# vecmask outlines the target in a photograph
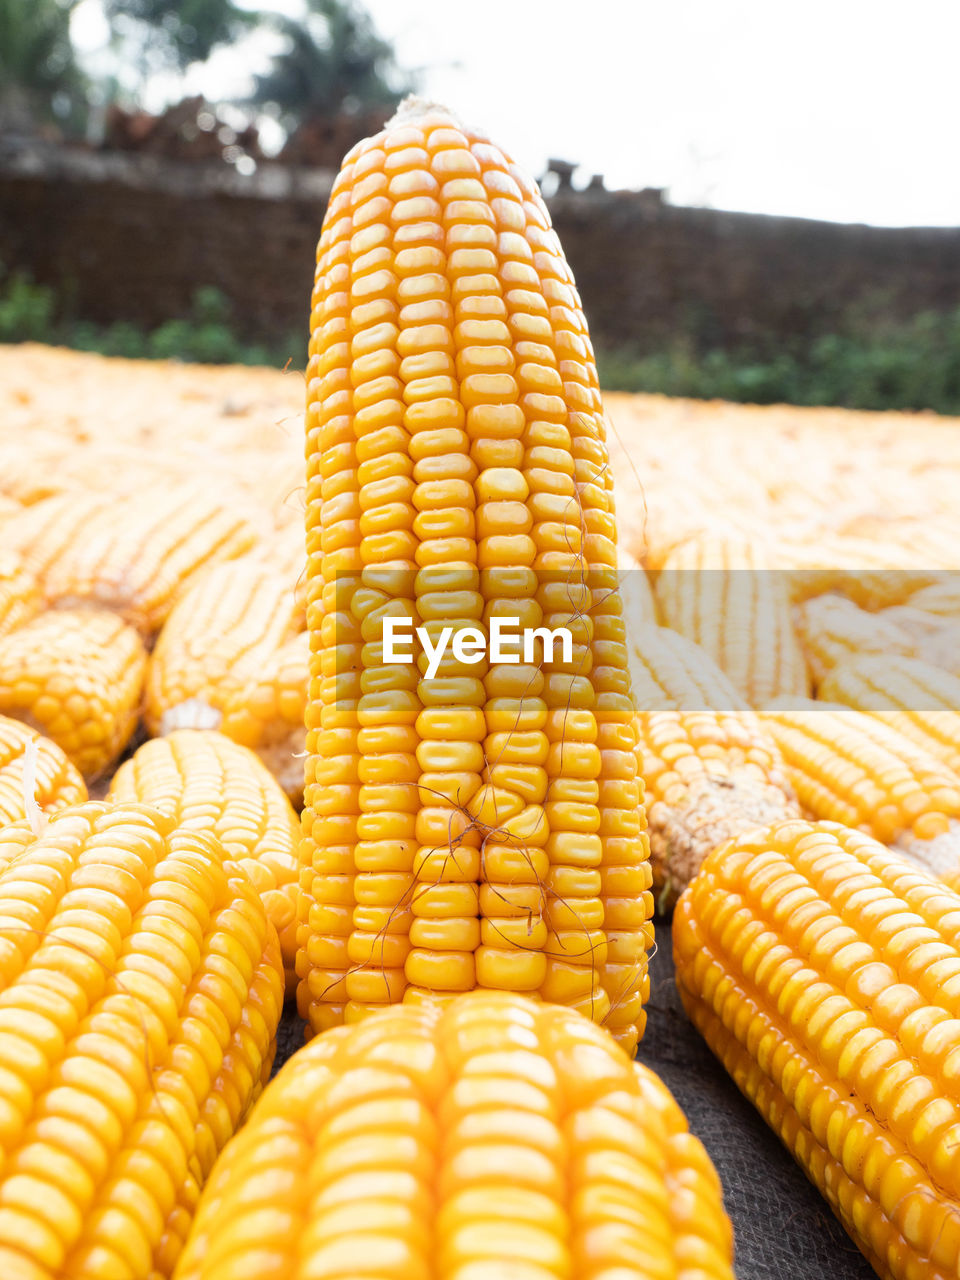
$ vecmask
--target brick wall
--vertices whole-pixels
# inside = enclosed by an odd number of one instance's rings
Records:
[[[77,315],[102,323],[123,317],[146,327],[185,313],[197,285],[215,285],[232,300],[239,329],[252,338],[285,335],[306,323],[314,251],[332,175],[323,171],[265,166],[251,178],[202,166],[135,156],[19,147],[0,143],[0,263],[28,268],[38,280],[70,289]],[[574,270],[595,338],[607,346],[657,346],[672,334],[693,332],[707,345],[729,343],[759,335],[782,338],[828,329],[852,302],[882,296],[891,316],[960,304],[960,229],[885,229],[660,206],[639,194],[592,192],[560,194],[550,202],[552,215]]]

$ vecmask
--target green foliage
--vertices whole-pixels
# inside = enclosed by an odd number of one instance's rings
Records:
[[[719,399],[764,404],[781,402],[815,406],[831,405],[872,410],[899,409],[931,409],[942,414],[960,414],[960,308],[947,313],[923,312],[906,322],[872,322],[855,312],[849,313],[839,331],[775,352],[746,347],[729,350],[716,348],[698,356],[689,339],[679,339],[667,349],[642,356],[624,349],[597,352],[601,383],[608,390],[640,391],[704,399]]]
[[[307,15],[303,21],[276,14],[270,23],[284,37],[286,48],[274,57],[269,70],[256,78],[252,102],[277,108],[282,122],[288,129],[306,118],[331,116],[345,108],[373,105],[394,105],[410,86],[392,84],[397,77],[390,45],[378,36],[368,16],[356,7],[352,0],[307,0]]]
[[[77,65],[70,36],[70,17],[79,0],[0,0],[0,125],[22,125],[30,119],[69,121],[75,116],[85,91],[85,80]]]
[[[206,61],[214,49],[235,39],[259,21],[259,14],[239,7],[231,0],[104,0],[104,10],[114,32],[134,38],[140,49],[140,58],[146,71],[166,66],[182,70],[192,63]]]
[[[125,320],[104,326],[68,318],[53,288],[35,283],[25,273],[15,272],[0,278],[0,343],[35,341],[69,346],[81,350],[135,359],[153,358],[205,363],[233,363],[251,365],[304,367],[306,360],[306,338],[294,333],[274,345],[247,342],[235,333],[230,303],[218,289],[209,286],[196,289],[188,316],[169,320],[149,332]]]

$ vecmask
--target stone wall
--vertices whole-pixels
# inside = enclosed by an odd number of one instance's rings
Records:
[[[76,315],[101,323],[123,318],[147,327],[186,313],[195,287],[213,284],[232,300],[238,328],[251,338],[283,337],[306,323],[314,249],[333,175],[325,171],[266,165],[250,178],[222,168],[137,156],[18,146],[8,140],[0,145],[0,263],[29,269],[37,280],[68,289]],[[779,340],[829,329],[849,306],[861,299],[895,316],[960,304],[960,229],[889,229],[671,207],[642,194],[600,191],[557,194],[549,206],[577,279],[595,339],[606,346],[656,347],[677,333],[692,334],[705,345],[728,344],[762,335]]]

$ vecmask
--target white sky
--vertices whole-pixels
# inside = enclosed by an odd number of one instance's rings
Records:
[[[605,174],[608,186],[663,186],[675,203],[895,225],[960,224],[960,98],[957,63],[960,46],[959,0],[574,0],[364,0],[380,32],[394,44],[400,65],[420,70],[420,92],[443,101],[484,129],[539,177],[548,156],[559,156]],[[245,68],[262,63],[270,50],[222,50],[208,67],[192,69],[186,87],[215,98],[243,91]],[[94,55],[102,34],[96,0],[84,0],[74,30]],[[300,13],[303,0],[240,0],[249,6]],[[172,87],[153,85],[157,98]]]

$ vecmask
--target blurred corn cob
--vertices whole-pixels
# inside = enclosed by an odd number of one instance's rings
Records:
[[[699,646],[667,628],[645,626],[632,633],[629,647],[633,694],[638,714],[638,761],[646,792],[654,891],[659,910],[669,912],[712,848],[742,831],[799,813],[778,749],[759,720],[721,670]]]
[[[0,713],[26,721],[58,744],[88,781],[98,778],[120,755],[137,726],[147,656],[137,632],[115,615],[104,610],[79,608],[47,611],[0,640]]]
[[[929,753],[939,758],[955,773],[960,774],[960,677],[918,659],[875,655],[852,659],[835,668],[821,690],[822,697],[880,718]]]
[[[148,489],[118,502],[111,494],[65,494],[34,505],[5,525],[5,538],[35,566],[47,601],[64,606],[84,604],[107,608],[119,614],[147,639],[157,631],[171,609],[175,598],[204,566],[236,557],[253,546],[259,533],[244,516],[194,487]]]
[[[38,614],[43,606],[43,597],[36,577],[22,557],[0,547],[0,638],[20,626]]]
[[[857,827],[882,842],[890,844],[939,873],[951,870],[960,860],[960,779],[938,758],[877,717],[832,703],[783,699],[760,717],[780,750],[790,781],[805,811],[813,817]]]
[[[114,802],[137,801],[172,816],[183,829],[206,831],[215,836],[226,855],[244,869],[261,896],[268,916],[279,935],[288,988],[292,991],[296,938],[296,893],[299,875],[299,820],[282,790],[254,753],[216,732],[189,730],[145,742],[115,774],[106,799]]]
[[[19,1280],[97,1280],[120,1275],[163,1280],[172,1274],[204,1178],[268,1078],[282,995],[279,944],[248,877],[226,862],[211,836],[178,828],[173,820],[141,806],[88,803],[55,813],[36,841],[25,822],[0,831],[0,975],[4,1012],[0,1035],[0,1113],[5,1159],[0,1174],[0,1274]]]
[[[313,1277],[386,1277],[421,1280],[437,1275],[466,1280],[532,1280],[576,1276],[580,1280],[664,1276],[732,1280],[732,1233],[716,1172],[668,1091],[651,1071],[630,1061],[604,1033],[570,1011],[500,992],[464,995],[443,1009],[407,1006],[383,1011],[364,1025],[334,1029],[296,1054],[267,1089],[242,1133],[221,1159],[205,1193],[175,1280],[285,1280],[295,1273]]]
[[[292,798],[298,799],[303,789],[304,708],[306,703],[308,639],[300,630],[300,610],[291,580],[255,557],[246,557],[207,570],[179,599],[161,633],[150,659],[145,688],[145,719],[150,733],[160,735],[182,728],[212,728],[256,752]]]
[[[958,1016],[956,976],[960,971],[960,897],[920,870],[903,863],[867,836],[837,826],[793,821],[742,837],[712,854],[676,909],[673,932],[678,987],[688,1014],[746,1097],[754,1104],[817,1186],[880,1277],[890,1280],[945,1280],[960,1273],[960,1109],[955,1068]]]
[[[643,1028],[652,902],[642,799],[636,777],[635,732],[617,577],[612,484],[596,368],[577,292],[538,190],[500,149],[460,126],[448,112],[424,106],[352,149],[335,182],[318,248],[308,372],[306,517],[311,671],[301,906],[300,1008],[315,1032],[374,1011],[386,1002],[442,1000],[474,987],[527,991],[581,1009],[632,1048]],[[392,611],[442,624],[489,626],[491,613],[519,618],[519,628],[570,626],[573,662],[467,664],[449,660],[435,681],[420,680],[416,665],[383,663],[382,617]]]
[[[803,649],[813,687],[818,687],[834,667],[852,656],[870,653],[909,656],[915,652],[915,645],[908,634],[884,613],[870,613],[845,597],[830,593],[814,597],[794,609],[795,628]]]
[[[618,546],[617,551],[617,563],[624,622],[629,637],[638,627],[657,623],[656,605],[652,587],[645,571],[639,562],[627,552]]]
[[[656,580],[655,593],[658,610],[664,623],[701,646],[721,669],[749,704],[759,709],[780,695],[804,695],[809,691],[804,657],[794,631],[783,574],[768,569],[754,541],[729,537],[691,538],[671,553]]]
[[[87,792],[82,776],[57,745],[20,721],[0,715],[0,827],[40,814],[49,814],[67,806],[87,800]]]

